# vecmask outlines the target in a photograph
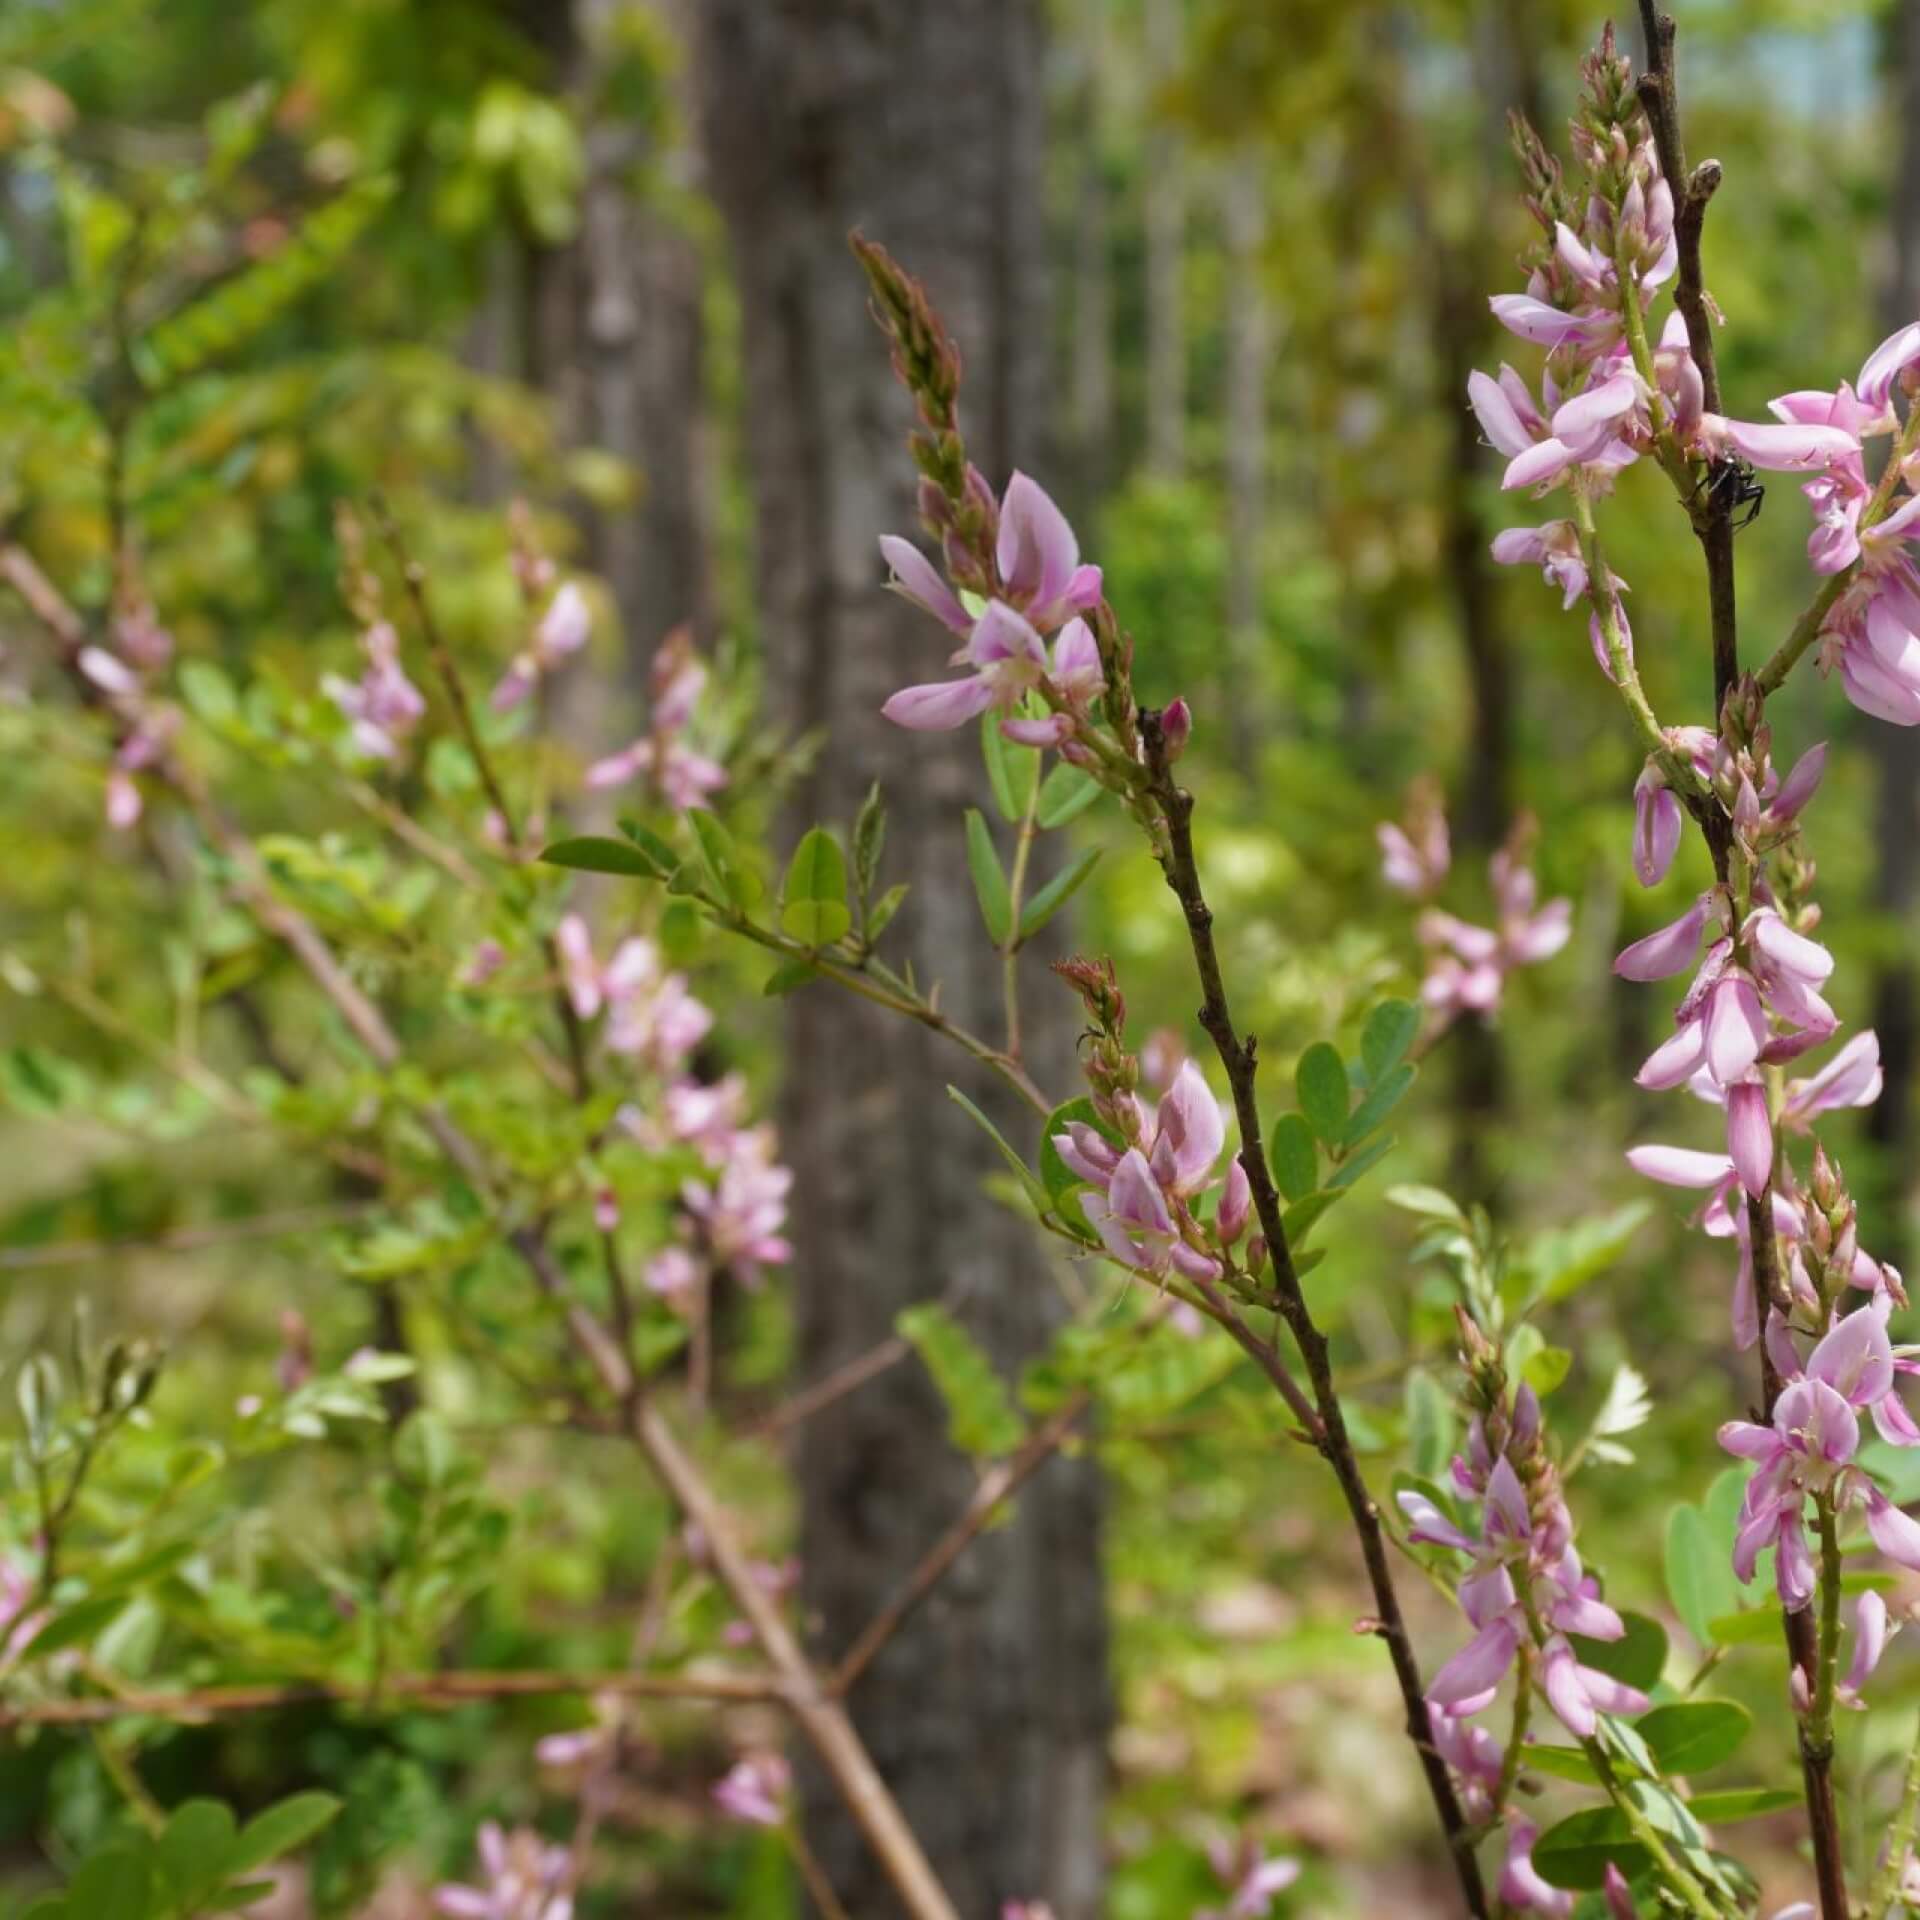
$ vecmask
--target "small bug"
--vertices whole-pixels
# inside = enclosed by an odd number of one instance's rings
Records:
[[[1709,503],[1722,509],[1728,514],[1732,531],[1739,532],[1758,518],[1765,496],[1765,489],[1750,463],[1738,454],[1711,460],[1706,472],[1690,497],[1689,504],[1696,500],[1704,488]]]

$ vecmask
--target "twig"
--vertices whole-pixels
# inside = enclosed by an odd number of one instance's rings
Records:
[[[1706,209],[1723,176],[1719,162],[1709,159],[1689,173],[1680,128],[1674,72],[1675,22],[1650,0],[1639,0],[1647,51],[1646,67],[1637,89],[1647,115],[1662,169],[1675,199],[1674,228],[1677,256],[1674,300],[1686,323],[1691,356],[1700,375],[1706,412],[1722,411],[1713,337],[1713,319],[1701,267],[1701,238]],[[1708,577],[1714,672],[1714,712],[1718,716],[1738,674],[1732,500],[1718,488],[1701,488],[1690,510],[1703,549]],[[1631,286],[1622,291],[1628,301],[1636,296]]]
[[[786,1698],[781,1684],[771,1674],[655,1674],[616,1670],[483,1670],[386,1674],[379,1685],[380,1702],[446,1708],[479,1701],[578,1694],[650,1699],[776,1704]],[[0,1727],[97,1725],[132,1717],[150,1717],[191,1724],[320,1703],[367,1706],[367,1688],[316,1680],[296,1683],[221,1686],[166,1692],[127,1691],[93,1697],[0,1704]]]
[[[1316,1419],[1307,1427],[1336,1476],[1358,1537],[1377,1616],[1372,1629],[1385,1641],[1405,1707],[1407,1732],[1417,1751],[1467,1908],[1479,1920],[1490,1912],[1469,1828],[1444,1762],[1435,1747],[1421,1678],[1394,1584],[1381,1523],[1351,1442],[1333,1377],[1329,1345],[1310,1312],[1288,1247],[1279,1197],[1266,1162],[1256,1088],[1256,1043],[1250,1035],[1243,1043],[1233,1025],[1195,855],[1191,827],[1193,798],[1172,779],[1160,714],[1143,711],[1140,724],[1151,790],[1166,827],[1167,842],[1162,858],[1166,879],[1183,909],[1204,997],[1199,1021],[1213,1041],[1229,1081],[1241,1135],[1240,1157],[1272,1263],[1278,1310],[1298,1348],[1311,1383]]]
[[[367,1214],[376,1204],[367,1200],[288,1209],[144,1236],[60,1242],[37,1246],[0,1248],[0,1271],[18,1271],[86,1264],[130,1254],[168,1254],[193,1252],[215,1246],[351,1222]]]
[[[848,1693],[910,1614],[919,1606],[991,1521],[1004,1503],[1058,1451],[1091,1403],[1091,1392],[1080,1388],[1035,1430],[1016,1452],[989,1470],[957,1519],[921,1560],[897,1592],[868,1625],[829,1676],[827,1685],[836,1696]]]

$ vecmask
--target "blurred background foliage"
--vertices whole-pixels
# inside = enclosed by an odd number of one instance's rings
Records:
[[[1597,14],[1563,0],[1054,0],[1047,61],[1056,484],[1137,643],[1142,693],[1190,698],[1212,890],[1245,1011],[1275,1069],[1419,976],[1409,912],[1379,881],[1373,831],[1418,774],[1438,775],[1454,805],[1461,910],[1485,910],[1482,859],[1522,809],[1538,817],[1542,891],[1575,899],[1573,942],[1515,984],[1495,1030],[1442,1043],[1403,1113],[1391,1178],[1461,1187],[1517,1239],[1588,1217],[1605,1254],[1543,1324],[1572,1361],[1554,1421],[1577,1439],[1624,1362],[1644,1373],[1655,1407],[1629,1466],[1591,1465],[1575,1483],[1586,1548],[1620,1603],[1671,1616],[1657,1548],[1667,1512],[1719,1472],[1712,1432],[1749,1389],[1727,1354],[1728,1261],[1629,1176],[1620,1150],[1654,1120],[1630,1073],[1656,1036],[1650,995],[1616,991],[1609,959],[1703,884],[1699,849],[1649,898],[1626,861],[1632,749],[1577,619],[1477,556],[1516,511],[1462,424],[1464,370],[1500,358],[1483,308],[1525,237],[1500,123],[1518,103],[1557,136]],[[541,9],[479,0],[4,0],[0,28],[0,516],[89,604],[106,594],[114,497],[137,521],[147,585],[187,655],[251,675],[291,702],[351,655],[332,512],[378,490],[414,531],[451,631],[476,656],[512,625],[503,502],[529,498],[549,546],[592,565],[595,517],[637,513],[672,477],[607,446],[541,344],[542,263],[579,243],[590,182],[602,178],[686,243],[696,268],[705,628],[744,724],[755,678],[735,313],[684,103],[686,54],[671,19],[644,4],[592,5],[559,53]],[[1244,1826],[1312,1863],[1293,1912],[1418,1911],[1434,1885],[1405,1861],[1424,1817],[1376,1652],[1352,1631],[1356,1585],[1330,1487],[1281,1443],[1259,1387],[1209,1349],[1096,1442],[1114,1490],[1108,1554],[1121,1703],[1110,1819],[1113,1915],[1148,1920],[1218,1897],[1205,1842]],[[305,1564],[318,1620],[256,1618],[244,1581],[221,1595],[223,1636],[345,1633],[418,1516],[360,1513],[345,1494],[401,1479],[384,1427],[345,1418],[251,1454],[223,1412],[272,1370],[283,1307],[308,1317],[327,1378],[381,1330],[337,1229],[190,1251],[50,1253],[330,1200],[326,1177],[246,1128],[211,1136],[186,1093],[50,995],[0,999],[0,1353],[60,1338],[73,1308],[170,1349],[148,1430],[117,1453],[99,1498],[135,1500],[166,1480],[263,1559]],[[1899,270],[1903,0],[1692,0],[1680,8],[1690,148],[1726,163],[1705,241],[1731,411],[1846,374],[1879,338]],[[431,1549],[443,1586],[381,1616],[471,1664],[617,1665],[670,1517],[625,1461],[581,1436],[499,1426],[471,1361],[425,1311],[408,1328],[454,1463]],[[346,1799],[307,1876],[314,1912],[404,1915],[463,1861],[479,1818],[555,1819],[528,1747],[577,1709],[522,1705],[375,1721],[328,1709],[144,1739],[139,1778],[163,1805],[210,1786],[248,1804],[318,1781]],[[133,1022],[190,1037],[208,1010],[176,989],[214,954],[241,984],[271,971],[213,905],[192,929],[194,968],[153,938],[140,853],[100,834],[98,758],[0,705],[0,937],[11,979],[70,965]],[[776,1914],[792,1897],[778,1847],[703,1816],[728,1747],[707,1714],[652,1714],[582,1914]],[[1911,969],[1916,925],[1884,871],[1920,819],[1861,718],[1811,676],[1776,703],[1787,759],[1820,737],[1837,745],[1813,828],[1844,1019],[1857,1024]],[[1363,1190],[1310,1281],[1385,1465],[1449,1353],[1445,1285],[1407,1259],[1418,1225]],[[1662,717],[1705,721],[1710,678],[1698,560],[1662,489],[1626,485],[1610,515],[1644,675]],[[49,1734],[0,1753],[0,1873],[23,1892],[125,1820],[125,1750]],[[1196,1042],[1186,947],[1153,865],[1096,813],[1078,829],[1115,847],[1080,900],[1079,945],[1116,957],[1137,1022]],[[1877,1137],[1836,1127],[1874,1249],[1902,1261],[1914,1245],[1910,1045]],[[1801,503],[1778,481],[1738,550],[1748,655],[1768,650],[1806,596]],[[743,1307],[716,1395],[735,1410],[769,1403],[782,1365],[784,1313],[772,1296]],[[681,928],[684,953],[731,1006],[722,1049],[766,1083],[779,1071],[748,974]],[[338,822],[339,796],[264,758],[243,776],[293,831]],[[1786,1764],[1772,1649],[1726,1655],[1714,1684],[1759,1712]],[[603,620],[585,711],[638,700],[631,658]],[[743,1449],[731,1482],[780,1537],[779,1482]],[[1905,1737],[1897,1706],[1852,1741],[1849,1767],[1883,1769]],[[1743,1830],[1788,1889],[1792,1826]],[[85,1071],[111,1095],[71,1102],[59,1078]],[[190,1461],[209,1435],[223,1442],[216,1487]],[[393,967],[447,968],[397,934]],[[1888,1699],[1920,1698],[1897,1654]],[[1675,1680],[1701,1654],[1676,1626]]]

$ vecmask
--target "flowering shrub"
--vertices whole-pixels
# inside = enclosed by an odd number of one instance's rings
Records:
[[[1376,1490],[1307,1280],[1351,1194],[1393,1151],[1387,1125],[1453,1023],[1496,1015],[1513,978],[1569,941],[1571,901],[1539,901],[1525,817],[1489,863],[1493,926],[1447,911],[1451,837],[1431,792],[1377,833],[1388,884],[1420,903],[1421,1000],[1378,999],[1351,1038],[1304,1048],[1281,1113],[1234,1011],[1180,760],[1206,713],[1137,696],[1132,640],[1063,512],[1033,476],[982,474],[961,430],[959,353],[921,287],[877,244],[853,242],[912,405],[922,536],[875,530],[892,588],[920,608],[953,673],[901,686],[882,710],[910,731],[977,726],[1001,828],[973,809],[957,825],[986,940],[1006,964],[1001,1030],[971,1032],[889,955],[885,795],[798,838],[772,887],[737,799],[746,783],[688,636],[660,648],[640,734],[594,742],[578,772],[552,724],[553,689],[594,640],[592,583],[560,574],[522,514],[495,559],[509,616],[451,642],[435,573],[385,505],[336,532],[352,641],[319,673],[230,676],[174,639],[130,537],[108,554],[106,591],[55,579],[23,541],[0,547],[0,570],[43,637],[19,724],[77,747],[101,819],[185,927],[217,912],[221,939],[186,959],[188,999],[239,996],[255,1057],[235,1071],[128,1018],[56,952],[6,954],[6,982],[181,1083],[174,1106],[118,1109],[191,1138],[238,1121],[338,1173],[338,1269],[399,1299],[560,1427],[631,1444],[679,1513],[629,1663],[613,1671],[446,1667],[449,1627],[494,1578],[506,1524],[472,1450],[405,1392],[418,1364],[396,1304],[385,1339],[324,1366],[290,1311],[277,1375],[184,1440],[152,1433],[160,1360],[135,1340],[27,1359],[0,1550],[0,1714],[20,1725],[185,1723],[318,1698],[365,1709],[540,1695],[590,1697],[594,1723],[549,1733],[528,1756],[568,1785],[572,1838],[487,1821],[436,1910],[488,1920],[571,1920],[641,1701],[783,1712],[855,1816],[915,1920],[955,1914],[842,1701],[901,1620],[1093,1408],[1120,1417],[1139,1353],[1186,1339],[1231,1343],[1276,1396],[1275,1428],[1339,1490],[1412,1749],[1465,1912],[1751,1916],[1762,1894],[1725,1839],[1744,1818],[1803,1807],[1815,1898],[1776,1913],[1846,1920],[1916,1904],[1920,1750],[1883,1832],[1841,1818],[1836,1718],[1868,1706],[1896,1618],[1878,1561],[1920,1572],[1920,1529],[1864,1445],[1920,1446],[1900,1382],[1920,1365],[1892,1336],[1903,1279],[1860,1245],[1855,1200],[1817,1125],[1881,1091],[1875,1036],[1838,1037],[1806,828],[1826,749],[1776,761],[1767,702],[1809,654],[1878,720],[1920,723],[1919,322],[1874,350],[1853,382],[1781,396],[1769,424],[1724,413],[1698,238],[1718,169],[1683,165],[1668,24],[1648,18],[1655,66],[1637,79],[1607,34],[1583,71],[1569,175],[1531,128],[1516,137],[1537,236],[1524,291],[1493,295],[1492,312],[1545,363],[1473,375],[1468,397],[1512,491],[1566,495],[1567,516],[1498,535],[1495,559],[1538,568],[1586,634],[1646,762],[1619,812],[1641,884],[1658,885],[1697,828],[1715,877],[1682,916],[1617,955],[1626,982],[1693,976],[1637,1082],[1724,1109],[1724,1153],[1640,1143],[1625,1155],[1650,1180],[1707,1194],[1702,1231],[1734,1242],[1731,1343],[1755,1382],[1717,1437],[1745,1478],[1675,1515],[1668,1596],[1703,1657],[1681,1686],[1664,1627],[1616,1602],[1576,1547],[1579,1471],[1628,1461],[1645,1382],[1624,1364],[1581,1435],[1554,1400],[1573,1358],[1545,1335],[1581,1250],[1509,1247],[1484,1212],[1430,1187],[1395,1186],[1452,1311],[1458,1391],[1417,1372],[1391,1503]],[[1006,1158],[1010,1200],[1069,1257],[1118,1275],[1012,1394],[945,1304],[913,1308],[901,1329],[949,1403],[954,1443],[983,1463],[982,1491],[857,1644],[823,1666],[791,1620],[793,1569],[720,1491],[727,1464],[681,1437],[680,1406],[703,1409],[721,1299],[764,1294],[791,1253],[792,1180],[704,994],[745,951],[772,957],[770,992],[849,991],[988,1066],[1029,1112],[1028,1148],[955,1092]],[[1056,969],[1083,1011],[1082,1088],[1040,1086],[1023,1049],[1017,954],[1084,886],[1099,856],[1050,839],[1101,803],[1141,836],[1185,928],[1211,1059],[1134,1041],[1120,970],[1095,956]],[[187,1799],[85,1859],[33,1915],[141,1919],[257,1904],[262,1870],[328,1830],[343,1805],[315,1791],[241,1821],[220,1802]],[[1650,705],[1602,527],[1609,498],[1646,461],[1675,489],[1706,558],[1716,696],[1710,723],[1667,724]],[[1741,668],[1730,556],[1757,469],[1806,474],[1816,586],[1806,612],[1759,669]],[[332,1560],[256,1551],[211,1481],[302,1469],[353,1482],[354,1536]],[[1802,1769],[1798,1787],[1693,1785],[1739,1752],[1751,1715],[1701,1689],[1727,1647],[1777,1641]],[[842,1910],[794,1819],[788,1764],[757,1722],[714,1772],[703,1811],[774,1839],[825,1914]],[[1266,1915],[1308,1875],[1298,1852],[1244,1832],[1215,1848],[1216,1916]],[[1417,1647],[1400,1594],[1410,1568],[1446,1592],[1463,1619],[1445,1647]],[[117,1103],[51,1057],[14,1063],[49,1111]],[[371,825],[311,830],[312,787]],[[618,792],[618,834],[562,825]],[[1877,1560],[1864,1578],[1843,1563],[1856,1525]],[[273,772],[268,818],[244,774]],[[191,371],[177,319],[170,378]]]

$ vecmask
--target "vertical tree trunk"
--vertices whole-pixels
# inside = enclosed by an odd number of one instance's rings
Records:
[[[967,354],[963,415],[976,461],[998,482],[1033,454],[1046,380],[1040,305],[1040,35],[1035,0],[708,0],[701,12],[701,87],[710,173],[730,227],[744,313],[749,447],[758,512],[758,574],[773,711],[781,727],[827,739],[787,824],[850,820],[871,780],[883,781],[890,812],[888,874],[915,884],[889,944],[967,1025],[999,1031],[998,965],[984,943],[962,858],[961,807],[987,801],[976,733],[906,734],[878,716],[889,691],[936,673],[950,643],[918,612],[882,590],[875,536],[915,530],[914,488],[903,446],[911,409],[894,382],[845,238],[858,225],[924,277]],[[1026,1491],[1012,1523],[982,1539],[861,1680],[850,1703],[864,1737],[962,1912],[991,1917],[1008,1898],[1048,1898],[1064,1920],[1089,1920],[1098,1909],[1107,1698],[1097,1482],[1086,1464],[1054,1461]],[[1059,1315],[1058,1294],[1033,1235],[982,1190],[997,1161],[944,1091],[957,1082],[1025,1142],[1036,1123],[934,1036],[818,986],[790,1001],[783,1140],[795,1170],[796,1304],[802,1374],[815,1378],[886,1337],[902,1307],[959,1289],[967,1322],[1006,1374],[1045,1343]],[[896,1367],[808,1422],[801,1439],[803,1602],[815,1645],[832,1655],[844,1649],[957,1510],[974,1477],[946,1444],[944,1411],[918,1365]],[[875,1920],[895,1909],[844,1815],[815,1780],[804,1784],[809,1831],[848,1913]],[[1025,978],[1029,1065],[1044,1086],[1065,1089],[1073,1072],[1068,1000],[1035,953]]]
[[[584,564],[606,581],[620,620],[628,683],[642,687],[655,648],[670,629],[690,621],[702,640],[712,636],[704,417],[703,267],[694,237],[636,189],[648,130],[605,120],[583,129],[586,173],[575,234],[557,245],[517,232],[501,242],[498,279],[476,331],[476,359],[531,386],[547,399],[562,446],[611,453],[637,477],[635,497],[613,504],[582,501],[577,512]],[[549,63],[551,84],[583,96],[592,94],[611,0],[510,0],[509,13]],[[567,719],[586,727],[605,691],[570,675]],[[660,6],[670,27],[686,28],[678,0]]]
[[[1226,451],[1228,523],[1228,565],[1226,619],[1228,683],[1222,709],[1229,715],[1229,745],[1237,768],[1249,779],[1255,774],[1264,717],[1258,697],[1263,621],[1261,563],[1266,512],[1268,420],[1267,396],[1273,332],[1272,307],[1265,286],[1263,253],[1266,227],[1265,168],[1256,154],[1237,158],[1225,180],[1225,227],[1229,258]]]
[[[1184,467],[1187,384],[1183,305],[1186,196],[1181,137],[1176,129],[1157,119],[1146,143],[1145,203],[1147,342],[1146,456],[1149,469],[1161,477],[1177,477]],[[1182,0],[1146,0],[1146,48],[1150,85],[1160,85],[1178,68],[1182,55]]]
[[[1083,0],[1075,33],[1076,49],[1083,64],[1077,116],[1077,183],[1073,246],[1074,258],[1070,386],[1076,510],[1084,514],[1097,503],[1106,487],[1113,444],[1114,374],[1113,349],[1113,289],[1103,131],[1107,62],[1106,0]]]
[[[1880,1038],[1886,1086],[1866,1119],[1869,1136],[1881,1151],[1874,1181],[1879,1190],[1872,1244],[1897,1263],[1909,1264],[1907,1202],[1912,1187],[1907,1171],[1914,1147],[1913,1076],[1920,1039],[1915,976],[1906,937],[1920,893],[1920,731],[1868,720],[1865,727],[1876,764],[1876,906],[1901,927],[1901,937],[1885,943],[1872,980],[1872,1023]],[[1920,315],[1920,0],[1900,0],[1889,21],[1891,118],[1902,131],[1893,181],[1890,272],[1885,297],[1885,324],[1890,330]]]

